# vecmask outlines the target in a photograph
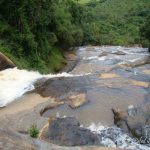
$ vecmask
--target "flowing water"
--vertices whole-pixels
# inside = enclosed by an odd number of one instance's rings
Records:
[[[12,68],[14,69],[7,69],[3,71],[0,72],[0,107],[3,107],[7,105],[18,98],[28,91],[30,91],[34,89],[34,83],[39,79],[45,78],[45,79],[61,77],[71,77],[75,76],[71,74],[67,73],[62,73],[54,75],[53,74],[43,75],[38,72],[24,70],[20,70],[16,68]],[[81,75],[75,75],[76,76],[83,76]]]
[[[135,47],[136,48],[128,48],[117,46],[104,46],[102,47],[81,47],[76,50],[76,53],[79,59],[78,63],[72,71],[68,73],[64,73],[56,75],[42,75],[37,72],[31,72],[24,70],[20,70],[16,68],[12,69],[8,69],[0,72],[0,107],[5,106],[9,103],[13,101],[22,95],[26,92],[34,89],[34,83],[38,80],[42,78],[46,78],[47,80],[41,86],[36,89],[36,92],[45,97],[51,96],[61,101],[65,101],[65,104],[54,109],[46,111],[43,115],[45,117],[54,116],[72,116],[76,117],[79,121],[84,127],[89,128],[94,132],[102,133],[104,138],[103,141],[106,146],[125,148],[136,149],[150,149],[146,146],[140,145],[121,130],[115,127],[114,128],[114,123],[112,111],[112,108],[119,108],[125,111],[130,105],[137,106],[141,106],[150,101],[146,99],[147,96],[150,92],[149,83],[150,85],[150,68],[149,55],[147,49]],[[68,106],[68,98],[69,96],[78,94],[82,93],[86,94],[86,99],[90,102],[76,109],[73,109]],[[114,143],[110,138],[114,138],[116,142]]]
[[[100,123],[104,125],[113,125],[113,118],[112,109],[117,107],[124,110],[131,105],[135,106],[139,106],[144,104],[145,96],[149,91],[148,86],[149,88],[150,78],[148,72],[150,65],[143,65],[136,68],[126,67],[119,67],[118,63],[121,64],[127,62],[133,62],[148,55],[147,49],[139,48],[134,48],[112,47],[84,47],[86,48],[81,48],[76,52],[80,59],[78,64],[70,73],[75,75],[80,74],[86,74],[90,73],[89,75],[78,77],[54,79],[50,84],[48,83],[42,93],[45,96],[53,96],[59,99],[67,99],[69,95],[74,95],[77,93],[85,93],[89,103],[75,110],[71,108],[66,104],[53,110],[47,111],[43,116],[54,116],[58,115],[63,116],[74,116],[79,119],[82,124],[87,127],[92,123]],[[99,56],[103,51],[107,52],[107,56]],[[117,54],[117,50],[124,53],[121,55]],[[144,72],[147,71],[147,74]]]

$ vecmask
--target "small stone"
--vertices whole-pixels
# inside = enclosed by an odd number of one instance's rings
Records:
[[[74,109],[75,108],[77,108],[83,105],[88,102],[86,98],[86,95],[84,94],[77,94],[79,95],[74,95],[69,97],[69,106]]]

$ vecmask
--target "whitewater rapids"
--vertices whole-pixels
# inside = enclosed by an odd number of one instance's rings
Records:
[[[38,79],[43,78],[49,78],[66,77],[81,76],[83,75],[74,75],[67,73],[53,74],[43,75],[38,72],[32,71],[22,70],[15,68],[11,69],[7,69],[0,72],[0,107],[3,107],[7,105],[21,96],[25,93],[34,89],[34,84]]]

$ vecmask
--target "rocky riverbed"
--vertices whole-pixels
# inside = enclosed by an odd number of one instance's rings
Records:
[[[150,149],[149,140],[150,126],[150,98],[150,57],[146,48],[130,47],[129,48],[113,46],[95,47],[90,46],[86,47],[77,48],[76,53],[71,51],[65,56],[68,61],[68,66],[64,69],[70,73],[68,74],[64,73],[57,75],[41,75],[37,73],[14,69],[5,70],[0,72],[0,83],[7,87],[6,81],[10,83],[13,79],[12,85],[7,89],[11,91],[11,88],[15,87],[14,92],[21,90],[21,94],[15,94],[6,90],[1,87],[0,98],[0,104],[2,104],[2,97],[7,103],[7,100],[12,101],[16,98],[16,101],[1,109],[0,112],[0,139],[0,149],[7,149],[72,149],[64,146],[88,146],[86,147],[73,147],[73,149],[103,149],[100,147],[109,147],[139,150],[146,150]],[[32,124],[36,124],[38,129],[41,131],[38,139],[30,138],[27,131]],[[9,93],[13,95],[14,99],[9,99]],[[18,77],[13,76],[11,79],[10,76],[16,73]],[[28,91],[29,92],[22,96],[21,95]],[[19,143],[23,143],[21,147]],[[23,77],[25,74],[26,78]]]

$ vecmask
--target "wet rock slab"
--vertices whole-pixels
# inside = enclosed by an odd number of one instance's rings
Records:
[[[146,56],[142,58],[139,58],[133,61],[129,61],[122,63],[118,64],[118,66],[123,67],[125,66],[135,68],[133,67],[138,67],[143,65],[148,64],[150,63],[150,56]]]

